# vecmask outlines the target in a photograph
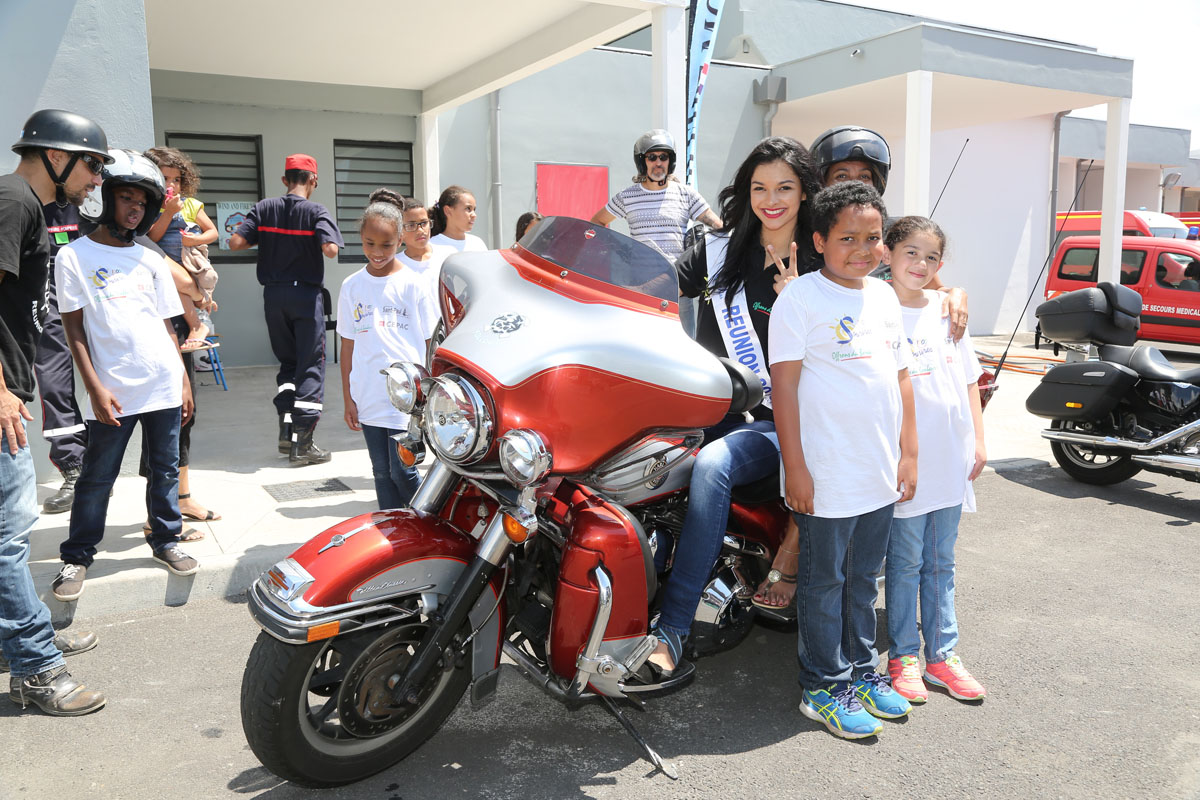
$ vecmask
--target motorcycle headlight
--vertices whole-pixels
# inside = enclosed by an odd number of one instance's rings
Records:
[[[432,380],[433,386],[429,391],[423,416],[426,434],[430,444],[439,455],[456,464],[472,463],[482,457],[490,447],[493,428],[493,422],[482,396],[467,380],[455,375],[444,375]]]
[[[542,481],[551,469],[552,457],[547,446],[541,436],[535,432],[527,429],[514,429],[505,433],[499,440],[499,456],[502,469],[505,475],[515,486],[523,488]]]
[[[411,413],[422,400],[421,391],[421,380],[428,377],[428,373],[423,366],[409,362],[397,362],[379,372],[387,377],[387,389],[389,400],[396,409],[404,413]]]

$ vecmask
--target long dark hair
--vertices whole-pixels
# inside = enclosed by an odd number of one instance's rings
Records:
[[[444,207],[458,205],[463,195],[472,194],[469,190],[457,185],[451,185],[443,190],[438,200],[428,211],[431,221],[431,238],[445,231],[447,224],[447,220]]]
[[[718,198],[721,214],[729,240],[724,264],[716,281],[710,285],[710,291],[725,292],[730,296],[743,287],[751,270],[762,269],[762,263],[750,257],[760,244],[761,222],[752,210],[750,199],[752,175],[760,165],[781,161],[788,165],[796,175],[806,199],[800,204],[793,239],[798,244],[797,257],[801,273],[815,260],[809,216],[810,201],[821,190],[821,181],[814,162],[807,149],[798,141],[789,137],[769,137],[759,142],[738,168],[732,183],[721,191]]]

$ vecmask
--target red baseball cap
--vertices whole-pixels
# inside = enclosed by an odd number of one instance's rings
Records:
[[[317,161],[312,157],[305,154],[294,154],[288,156],[285,160],[285,171],[290,170],[304,170],[317,175]]]

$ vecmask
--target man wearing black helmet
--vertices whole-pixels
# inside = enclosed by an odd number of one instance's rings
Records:
[[[44,312],[50,248],[42,206],[56,200],[68,202],[84,196],[99,180],[99,173],[108,158],[104,134],[94,122],[67,112],[45,111],[33,114],[13,149],[21,157],[15,173],[0,177],[0,648],[10,672],[9,698],[24,707],[31,703],[52,715],[73,716],[97,710],[106,703],[103,695],[80,684],[67,671],[62,656],[89,649],[97,644],[94,633],[55,634],[47,607],[39,600],[28,569],[29,535],[37,519],[35,471],[24,425],[32,417],[25,405],[33,399],[33,363]]]
[[[872,130],[856,126],[839,126],[826,131],[814,140],[811,152],[826,187],[843,181],[854,180],[871,185],[882,195],[885,190],[890,169],[890,149],[881,135]],[[967,294],[961,288],[945,286],[936,275],[927,287],[947,294],[943,304],[943,315],[951,318],[954,338],[959,339],[967,332]]]
[[[684,234],[690,221],[697,220],[713,228],[721,228],[722,221],[694,189],[675,180],[672,174],[676,163],[676,152],[673,138],[667,130],[655,129],[645,133],[636,140],[633,154],[637,172],[631,185],[614,195],[606,206],[595,213],[590,221],[606,226],[618,217],[626,219],[633,238],[651,245],[674,263],[683,250]],[[694,329],[694,316],[681,303],[681,317],[690,335]]]

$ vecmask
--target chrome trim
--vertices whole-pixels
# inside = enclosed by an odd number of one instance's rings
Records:
[[[1200,418],[1169,432],[1161,435],[1147,442],[1138,442],[1133,440],[1102,435],[1088,434],[1072,430],[1046,429],[1041,431],[1041,436],[1046,439],[1073,444],[1089,445],[1095,447],[1142,452],[1158,449],[1178,439],[1200,430]]]
[[[608,493],[622,492],[652,481],[683,463],[699,449],[704,440],[703,433],[692,431],[681,434],[682,441],[676,444],[665,442],[661,449],[649,452],[639,458],[615,463],[608,462],[591,471],[578,476],[572,476],[582,483],[599,492]],[[654,462],[674,450],[680,451],[674,458],[662,462],[646,473],[637,475],[627,481],[611,484],[604,483],[604,478],[607,473],[629,469],[635,465],[648,461]]]
[[[344,534],[339,533],[331,537],[328,543],[318,550],[318,555],[333,547],[340,547],[348,539],[354,535],[365,530],[375,527],[375,522],[373,519]]]
[[[439,457],[455,464],[468,464],[476,462],[486,454],[493,444],[494,421],[482,394],[467,377],[452,373],[446,373],[433,379],[434,387],[427,396],[425,411],[429,412],[432,395],[442,386],[452,398],[455,391],[461,394],[470,407],[474,417],[475,441],[468,451],[460,457],[454,457],[442,449],[440,438],[431,431],[439,427],[434,420],[427,419],[425,413],[422,414],[422,425],[429,445]]]
[[[500,512],[493,516],[483,534],[479,539],[476,551],[477,555],[497,567],[502,566],[513,544],[503,530],[503,516]]]
[[[320,625],[354,619],[373,613],[390,612],[390,614],[355,626],[355,631],[418,616],[421,612],[400,608],[390,603],[376,603],[372,606],[365,603],[355,603],[338,606],[343,611],[319,616],[295,616],[282,614],[271,598],[262,596],[262,587],[256,583],[250,587],[252,605],[260,612],[281,628],[289,628],[305,631]],[[276,638],[286,643],[307,643],[307,637],[288,638],[269,626],[259,626]],[[411,593],[394,598],[407,598]],[[358,606],[348,610],[347,606]]]
[[[518,670],[536,685],[558,700],[568,700],[567,692],[560,683],[558,678],[549,672],[546,666],[535,661],[531,656],[509,641],[504,641],[502,648],[503,653],[511,659]],[[596,694],[587,692],[573,698],[578,700],[594,698]]]
[[[723,540],[723,547],[743,555],[765,559],[769,558],[769,553],[766,547],[759,543],[734,537],[735,536],[726,535]]]
[[[440,459],[436,459],[427,471],[410,504],[411,509],[431,514],[440,511],[450,493],[457,482],[459,476]]]
[[[420,407],[424,400],[422,379],[429,377],[428,371],[421,365],[410,362],[394,362],[389,367],[379,370],[387,378],[387,394],[390,402],[398,411],[408,414]],[[399,397],[403,392],[412,396],[407,398]]]
[[[548,446],[543,437],[533,429],[510,429],[499,438],[499,458],[503,473],[514,486],[521,488],[542,482],[552,469],[553,459]],[[511,467],[512,451],[522,445],[529,449],[530,473],[527,478],[516,474],[516,469]]]
[[[266,573],[259,577],[270,593],[281,601],[288,603],[301,596],[315,580],[294,558],[289,557],[273,565]],[[273,573],[278,573],[279,580],[283,582],[282,586],[275,583],[271,577]]]
[[[597,583],[599,596],[596,614],[584,649],[577,660],[578,670],[567,690],[568,698],[579,698],[587,687],[589,671],[585,667],[593,662],[598,656],[604,633],[607,628],[612,609],[613,593],[611,581],[600,565],[593,569],[592,574]]]
[[[1200,473],[1200,458],[1165,454],[1156,454],[1152,455],[1132,455],[1131,460],[1139,464],[1188,472]]]

